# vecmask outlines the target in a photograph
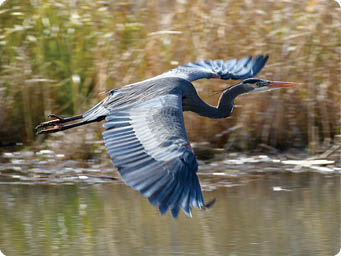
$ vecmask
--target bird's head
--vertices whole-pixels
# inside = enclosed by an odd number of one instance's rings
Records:
[[[221,96],[219,101],[218,108],[223,114],[220,116],[226,117],[231,115],[233,110],[233,102],[236,97],[240,95],[252,93],[264,92],[269,91],[275,89],[290,87],[294,86],[299,84],[292,82],[288,82],[270,81],[257,78],[248,78],[236,84],[216,92],[222,92]]]
[[[251,93],[255,93],[268,91],[281,88],[294,86],[298,83],[288,82],[270,81],[257,78],[250,78],[242,81],[241,82],[245,94]]]

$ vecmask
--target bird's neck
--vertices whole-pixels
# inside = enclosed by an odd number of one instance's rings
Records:
[[[220,97],[217,107],[217,108],[219,112],[223,118],[230,116],[232,114],[234,105],[234,99],[238,96],[242,94],[246,93],[245,89],[243,85],[244,84],[237,84],[232,86],[223,92]]]
[[[219,113],[219,117],[217,118],[225,118],[231,115],[233,111],[233,99],[234,99],[231,94],[228,90],[227,90],[223,92],[220,97],[216,108],[218,113]]]
[[[240,83],[233,85],[226,90],[226,93],[228,93],[232,99],[232,100],[238,96],[242,94],[244,94],[248,92],[247,88],[245,87],[243,83]]]
[[[236,96],[246,93],[246,91],[243,84],[237,84],[232,86],[224,91],[221,95],[217,106],[212,106],[206,103],[200,99],[196,93],[194,94],[189,102],[184,102],[184,111],[192,111],[202,116],[213,118],[225,118],[231,115],[233,111],[233,102]]]
[[[223,91],[225,92],[221,95],[217,106],[213,106],[208,104],[199,98],[197,94],[194,95],[194,98],[191,98],[191,101],[186,104],[186,101],[183,107],[184,111],[188,110],[196,113],[202,116],[218,119],[223,118],[230,116],[233,110],[233,99],[228,91]]]

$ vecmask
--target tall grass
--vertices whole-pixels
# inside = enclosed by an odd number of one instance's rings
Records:
[[[290,147],[309,148],[312,153],[329,146],[340,129],[340,9],[335,1],[321,1],[304,0],[296,2],[283,0],[219,1],[100,1],[35,0],[27,1],[6,1],[0,10],[0,146],[20,141],[31,142],[36,139],[32,128],[50,113],[69,115],[81,113],[102,98],[99,92],[117,87],[162,73],[175,65],[202,59],[220,59],[239,58],[247,55],[270,54],[270,60],[259,77],[271,80],[286,80],[303,83],[295,88],[256,95],[239,97],[236,101],[237,106],[232,117],[224,120],[209,120],[190,113],[185,115],[190,140],[204,141],[210,138],[211,143],[229,148],[248,149],[264,144],[283,149]],[[203,80],[195,83],[200,95],[209,103],[216,104],[218,97],[212,91],[233,83],[223,81]]]

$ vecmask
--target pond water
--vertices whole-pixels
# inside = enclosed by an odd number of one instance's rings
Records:
[[[227,181],[213,190],[204,177],[200,176],[203,187],[207,189],[204,193],[206,200],[216,197],[216,203],[209,211],[193,210],[193,218],[189,218],[182,213],[175,221],[168,212],[164,217],[141,195],[120,182],[97,184],[50,185],[46,184],[15,184],[7,182],[0,185],[0,249],[6,256],[17,255],[171,255],[335,255],[340,249],[340,177],[336,175],[323,175],[316,173],[272,173],[272,174]]]

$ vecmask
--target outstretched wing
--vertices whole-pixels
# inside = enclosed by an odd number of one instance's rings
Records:
[[[185,79],[189,81],[194,81],[203,78],[218,78],[226,80],[229,79],[237,80],[249,78],[254,76],[259,73],[264,66],[267,60],[268,60],[268,56],[260,55],[254,58],[250,56],[243,58],[239,60],[233,59],[225,61],[223,60],[205,60],[189,63],[175,68],[154,78],[165,77],[179,77]]]
[[[155,98],[132,107],[111,112],[106,118],[106,123],[103,125],[106,129],[103,133],[105,144],[114,164],[125,182],[134,189],[138,191],[148,198],[153,205],[158,205],[160,211],[163,215],[169,208],[174,218],[177,217],[180,207],[189,216],[191,216],[191,206],[199,208],[204,207],[204,202],[198,178],[196,174],[198,168],[196,159],[187,139],[184,123],[182,111],[181,97],[174,95],[166,95]]]

